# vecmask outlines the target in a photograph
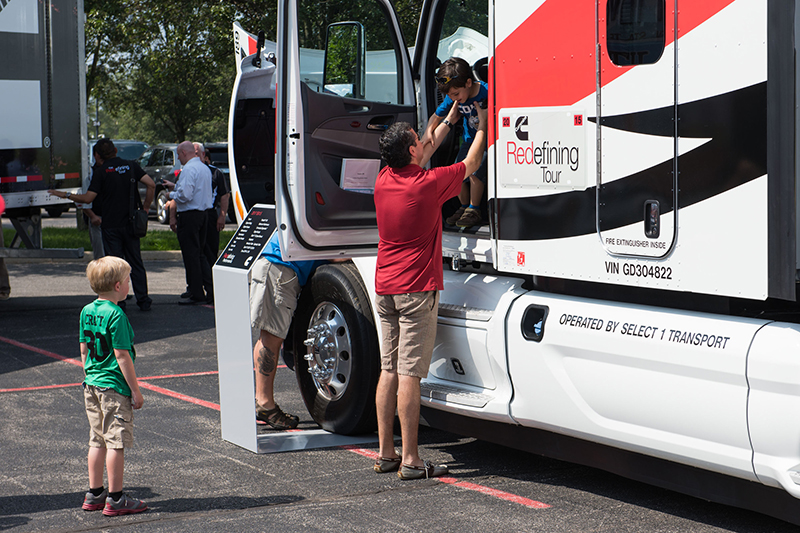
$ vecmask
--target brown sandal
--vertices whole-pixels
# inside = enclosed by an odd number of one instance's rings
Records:
[[[280,430],[284,430],[295,429],[299,422],[299,417],[286,413],[276,404],[273,409],[265,409],[256,402],[256,419],[261,421],[275,429]]]
[[[396,471],[400,466],[402,459],[399,457],[393,458],[389,458],[379,457],[374,464],[373,469],[376,473],[386,473]]]
[[[428,478],[441,476],[448,473],[448,467],[445,465],[435,465],[428,461],[424,461],[423,466],[418,466],[403,464],[402,465],[397,474],[399,478],[404,480]]]

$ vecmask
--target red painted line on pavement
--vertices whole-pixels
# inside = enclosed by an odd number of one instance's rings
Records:
[[[460,481],[455,478],[449,477],[439,477],[438,480],[444,483],[450,484],[458,487],[482,493],[504,500],[523,505],[529,507],[539,509],[549,508],[551,506],[544,503],[526,498],[499,490],[468,482]]]
[[[359,447],[355,445],[345,445],[339,447],[344,449],[371,459],[378,459],[379,455],[377,452]]]
[[[69,384],[62,384],[42,386],[4,389],[0,389],[0,393],[7,392],[17,392],[41,390],[72,387],[81,385],[81,383],[73,383]],[[146,380],[161,379],[183,377],[188,377],[210,375],[218,374],[218,371],[207,371],[202,372],[179,374],[155,376],[139,377],[138,381]]]
[[[43,386],[32,387],[16,388],[4,389],[0,389],[0,393],[13,392],[17,392],[30,391],[50,389],[62,388],[66,388],[80,386],[82,383],[74,383],[70,384],[63,384]]]
[[[549,508],[550,506],[544,503],[495,489],[469,482],[461,481],[452,477],[440,477],[435,479],[447,484],[489,495],[494,497],[529,507],[539,509]],[[368,458],[377,460],[379,456],[378,452],[353,445],[346,445],[339,448],[364,456]]]
[[[182,377],[189,377],[209,375],[214,375],[218,374],[218,371],[202,371],[204,372],[187,373],[179,374],[165,375],[142,377],[138,377],[137,380],[145,380],[162,379]]]
[[[69,358],[23,343],[0,336],[0,342],[3,342],[25,349],[59,360],[82,367],[84,367],[80,359]]]
[[[186,395],[147,383],[148,382],[139,383],[140,388],[142,388],[191,403],[220,411],[220,405]]]

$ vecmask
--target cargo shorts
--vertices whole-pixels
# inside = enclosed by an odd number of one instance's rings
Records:
[[[391,295],[376,295],[377,310],[380,318],[382,335],[381,370],[395,370],[401,375],[423,378],[427,376],[431,361],[436,335],[438,311],[439,291],[430,291]]]
[[[264,257],[259,257],[253,267],[250,291],[250,305],[251,327],[266,331],[273,335],[282,339],[286,339],[297,304],[298,297],[301,289],[296,272],[287,266],[273,263]]]
[[[133,446],[133,411],[131,398],[123,395],[112,389],[98,387],[91,385],[84,384],[83,387],[86,412],[90,427],[89,446],[98,448],[119,449],[129,448]]]

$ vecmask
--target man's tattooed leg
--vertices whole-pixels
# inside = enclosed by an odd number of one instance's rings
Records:
[[[263,376],[268,376],[274,372],[276,367],[277,367],[278,355],[274,353],[270,349],[263,345],[258,352],[258,370]]]

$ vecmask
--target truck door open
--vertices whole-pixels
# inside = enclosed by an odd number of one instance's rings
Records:
[[[380,164],[379,137],[393,122],[404,121],[416,126],[416,102],[409,58],[393,7],[388,0],[375,0],[325,9],[313,0],[281,0],[279,5],[276,158],[276,201],[278,222],[284,254],[293,260],[316,257],[332,257],[343,252],[350,256],[375,254],[378,238],[373,196],[370,188]]]
[[[598,148],[597,227],[606,251],[616,255],[647,257],[664,257],[675,245],[677,222],[677,161],[678,145],[676,133],[676,67],[675,25],[678,0],[608,0],[598,2],[599,87]]]

